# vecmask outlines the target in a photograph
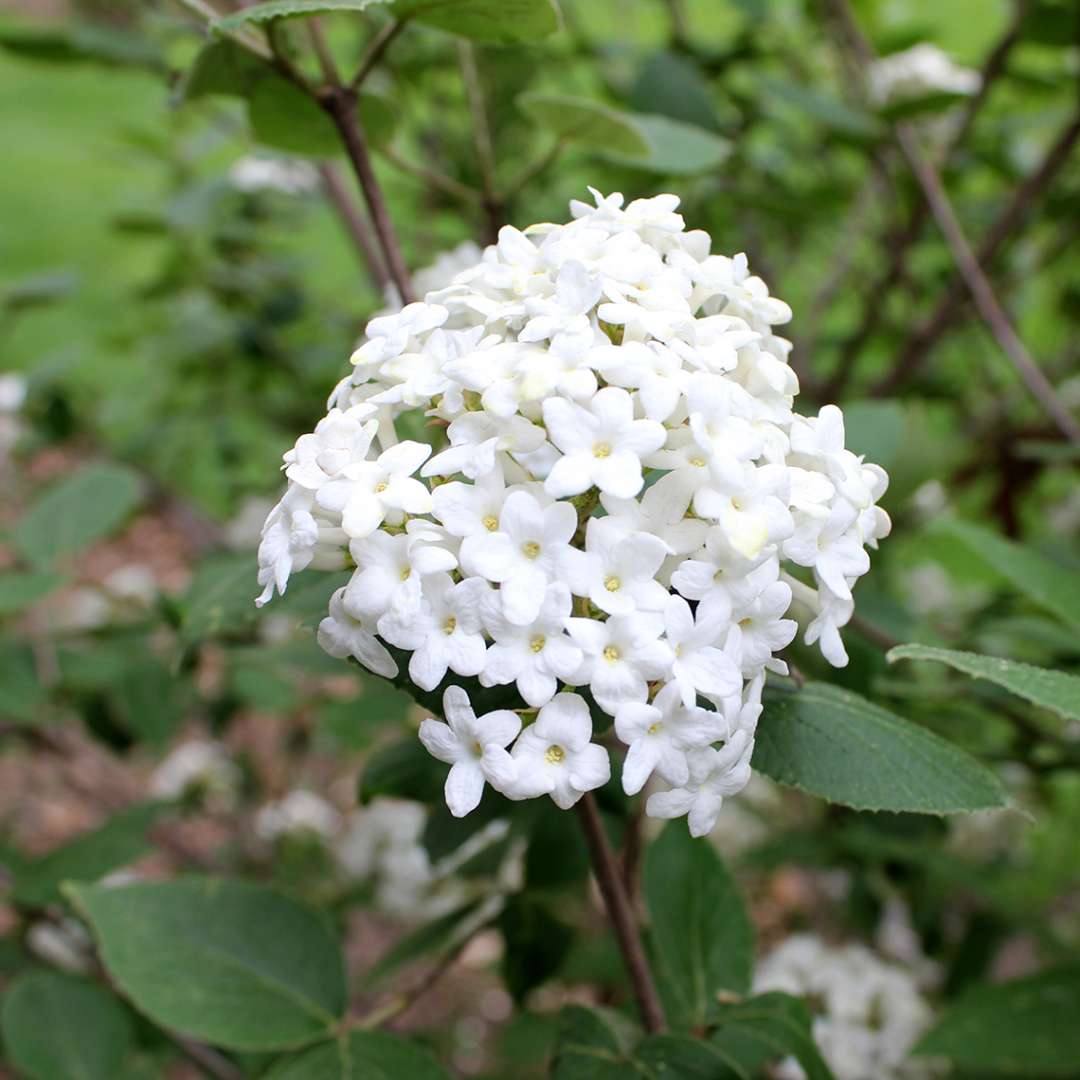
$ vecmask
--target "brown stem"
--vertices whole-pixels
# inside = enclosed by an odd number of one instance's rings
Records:
[[[236,1065],[213,1048],[182,1035],[165,1032],[180,1051],[214,1080],[245,1080],[246,1074]]]
[[[384,291],[389,279],[368,224],[364,219],[360,209],[347,190],[344,180],[334,164],[327,162],[321,162],[319,169],[327,195],[340,217],[375,287],[380,293]]]
[[[381,59],[389,46],[407,25],[408,18],[398,18],[384,25],[371,41],[359,64],[357,71],[349,83],[349,89],[354,91],[358,89]]]
[[[661,1004],[638,933],[635,917],[601,821],[597,805],[591,793],[586,793],[577,804],[576,808],[589,852],[595,877],[606,906],[630,979],[640,1016],[647,1031],[651,1033],[663,1032],[666,1024]]]
[[[387,206],[373,168],[359,120],[356,105],[356,95],[350,89],[332,89],[321,98],[321,102],[336,126],[366,202],[386,263],[388,273],[405,305],[415,299],[409,274],[404,262]]]

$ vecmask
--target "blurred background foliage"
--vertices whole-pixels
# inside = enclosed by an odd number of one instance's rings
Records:
[[[91,943],[59,885],[124,872],[156,879],[192,869],[270,881],[327,910],[344,939],[357,1000],[370,1005],[378,982],[445,955],[442,984],[394,1023],[430,1042],[464,1074],[522,1077],[543,1071],[563,1003],[625,1001],[617,954],[588,902],[585,855],[572,823],[552,808],[500,825],[496,806],[465,826],[436,809],[441,776],[415,750],[416,707],[320,653],[311,631],[338,579],[299,577],[283,602],[255,611],[254,551],[262,518],[279,489],[279,455],[319,418],[368,317],[391,302],[345,218],[359,206],[345,163],[314,119],[288,94],[249,108],[194,65],[206,35],[181,4],[85,1],[7,4],[0,26],[0,109],[5,137],[0,182],[0,446],[0,980],[23,979],[44,965],[92,973]],[[1023,386],[958,283],[953,260],[894,141],[896,122],[914,124],[1018,332],[1074,417],[1078,408],[1080,14],[1069,0],[861,0],[852,10],[879,55],[929,41],[982,78],[979,91],[868,98],[830,5],[801,0],[563,0],[563,30],[543,39],[469,46],[494,148],[493,178],[477,145],[460,41],[430,26],[409,26],[366,84],[362,113],[408,265],[417,271],[464,241],[487,242],[499,224],[562,219],[588,186],[634,197],[675,190],[689,226],[708,229],[718,252],[741,252],[796,313],[790,328],[805,412],[833,399],[844,405],[849,444],[889,470],[893,534],[860,589],[847,669],[827,673],[808,648],[791,649],[800,670],[868,695],[992,762],[1011,792],[1013,807],[957,821],[830,808],[766,781],[725,810],[713,841],[737,873],[762,952],[795,931],[876,943],[899,964],[932,964],[927,994],[939,1011],[975,982],[1033,976],[1080,960],[1080,704],[1054,711],[936,664],[885,661],[890,646],[913,641],[1080,672],[1080,458]],[[218,1075],[192,1050],[92,997],[71,1008],[121,1032],[95,1076]],[[935,1048],[965,1075],[1080,1075],[1078,1044],[1031,1058],[968,1059],[944,1038]],[[375,10],[325,17],[334,53],[353,66],[383,17]],[[614,790],[602,802],[613,831],[637,828],[633,808]],[[27,1076],[76,1075],[46,1064],[8,1044]],[[88,985],[37,987],[53,1005]],[[242,1054],[230,1063],[259,1076],[263,1060]],[[305,39],[290,21],[283,46],[300,52]],[[1053,1001],[1080,1004],[1076,978]]]

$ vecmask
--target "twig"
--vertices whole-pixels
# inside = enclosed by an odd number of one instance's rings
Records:
[[[640,940],[633,911],[605,833],[596,802],[591,793],[586,793],[577,804],[576,808],[589,852],[595,877],[613,925],[618,943],[628,972],[640,1015],[646,1030],[651,1033],[663,1032],[666,1025],[660,1000]]]
[[[384,291],[389,279],[368,224],[364,219],[359,208],[351,196],[337,168],[333,163],[324,161],[319,164],[319,170],[327,196],[339,215],[361,258],[374,286],[380,293]]]
[[[348,85],[348,89],[355,91],[360,87],[370,73],[382,58],[387,49],[394,39],[403,31],[408,22],[408,18],[398,18],[384,25],[371,41],[367,49],[361,58],[358,68]]]
[[[319,19],[314,16],[305,20],[307,32],[320,67],[327,84],[335,89],[340,88],[341,82],[336,63],[325,36]]]
[[[407,304],[415,299],[410,279],[384,197],[373,168],[357,113],[356,94],[349,89],[333,89],[320,100],[336,126],[361,189],[384,256],[389,276],[396,287],[403,303]]]
[[[430,187],[440,190],[456,198],[473,202],[483,202],[483,195],[473,188],[451,177],[422,165],[410,161],[402,157],[389,144],[377,148],[377,152],[390,163],[400,170],[409,174],[420,180]]]
[[[474,46],[469,42],[462,39],[458,45],[460,62],[472,123],[473,138],[480,169],[483,196],[482,202],[487,220],[488,241],[494,242],[503,223],[503,201],[498,192],[494,153],[490,125],[483,88],[476,62]]]
[[[889,258],[885,273],[866,289],[862,317],[857,329],[844,343],[834,373],[820,390],[822,400],[835,400],[842,394],[848,383],[864,346],[875,331],[886,308],[883,300],[905,276],[908,252],[919,236],[926,219],[928,207],[920,192],[901,227],[890,225],[881,237],[878,247],[888,253]],[[1021,24],[1028,5],[1026,0],[1018,0],[1013,20],[988,57],[981,70],[979,90],[965,105],[962,117],[941,158],[941,168],[945,168],[966,140],[982,107],[988,98],[990,89],[1005,70],[1008,57],[1020,37]]]
[[[1013,328],[965,235],[938,174],[923,152],[914,128],[907,122],[895,127],[896,138],[912,172],[946,241],[964,284],[985,324],[1022,379],[1029,391],[1068,439],[1080,444],[1080,425],[1065,407]],[[859,29],[847,0],[828,0],[861,67],[874,59],[873,49]]]
[[[182,1053],[216,1080],[245,1080],[246,1073],[223,1055],[206,1045],[179,1034],[166,1031],[166,1034]]]
[[[977,253],[978,262],[983,267],[988,267],[1030,212],[1035,202],[1039,199],[1068,159],[1080,135],[1080,114],[1076,115],[1063,130],[1047,152],[1037,169],[1017,188],[1009,202],[993,223]],[[928,319],[911,336],[901,351],[893,370],[872,387],[871,394],[886,395],[893,392],[925,363],[932,346],[958,318],[962,310],[965,293],[964,283],[957,278]]]

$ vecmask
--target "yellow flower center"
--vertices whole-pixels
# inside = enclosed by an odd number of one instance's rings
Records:
[[[603,649],[603,655],[606,660],[610,662],[616,662],[620,657],[620,651],[615,645],[609,645]]]
[[[404,581],[408,580],[411,575],[411,568],[408,566],[406,566],[401,569],[400,574],[400,580]]]
[[[660,731],[662,727],[662,723],[659,721],[650,726],[647,730],[647,734],[656,736]]]
[[[559,764],[565,759],[565,751],[560,745],[550,745],[545,754],[545,758],[549,764]]]
[[[595,458],[602,459],[608,457],[612,451],[611,445],[606,442],[599,442],[593,446],[593,454]]]
[[[741,511],[743,508],[743,504],[741,500],[734,496],[731,500],[731,504],[733,508],[737,511]]]
[[[536,559],[540,553],[541,547],[538,542],[531,540],[521,544],[521,550],[525,557],[531,560]]]
[[[621,580],[616,575],[609,575],[604,582],[605,588],[610,592],[614,592],[619,590],[621,586]]]
[[[496,531],[498,527],[498,521],[496,517],[492,515],[488,515],[482,519],[482,523],[488,531]]]
[[[443,630],[445,634],[449,635],[453,634],[456,628],[456,618],[451,615],[446,620],[443,626]]]
[[[545,647],[546,639],[543,635],[537,635],[530,640],[530,648],[533,653],[539,653]]]
[[[744,628],[751,625],[753,621],[751,617],[746,617],[738,621],[739,626]]]
[[[378,494],[383,492],[388,489],[389,484],[385,481],[381,481],[374,487],[374,492]]]
[[[689,459],[689,464],[695,467],[703,468],[706,464],[706,460],[702,457],[696,456]]]

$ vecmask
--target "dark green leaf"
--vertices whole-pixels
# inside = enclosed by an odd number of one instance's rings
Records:
[[[629,103],[633,109],[641,113],[662,115],[698,128],[714,131],[718,129],[719,123],[711,89],[696,62],[688,56],[663,50],[652,55],[642,67],[630,92]]]
[[[417,737],[410,737],[390,744],[376,751],[367,762],[359,782],[359,801],[364,804],[379,796],[387,796],[408,799],[430,804],[441,801],[447,768],[430,756]]]
[[[966,1070],[1044,1077],[1074,1077],[1080,1074],[1080,1027],[1076,1022],[1080,1012],[1080,969],[1070,968],[1045,973],[992,986],[980,986],[963,995],[916,1047],[915,1054],[946,1058]]]
[[[16,875],[11,894],[17,903],[33,907],[43,907],[60,899],[60,886],[67,881],[96,881],[105,875],[134,861],[151,849],[145,834],[163,810],[158,804],[144,804],[116,813],[98,828],[65,843],[42,858],[30,862]]]
[[[551,1080],[621,1080],[650,1074],[634,1059],[633,1048],[639,1036],[637,1028],[623,1015],[608,1009],[571,1005],[563,1008],[559,1016],[559,1027],[555,1052],[550,1072]]]
[[[405,18],[458,35],[483,42],[508,44],[515,43],[531,44],[559,30],[561,21],[560,12],[554,0],[394,0],[391,10],[400,18]]]
[[[377,1031],[353,1031],[337,1040],[321,1044],[280,1062],[266,1076],[266,1080],[449,1080],[449,1076],[427,1051],[401,1037]]]
[[[236,881],[193,878],[166,883],[143,883],[117,888],[69,885],[67,892],[91,924],[109,974],[141,1011],[162,1026],[235,1050],[269,1050],[294,1048],[328,1035],[337,1025],[347,1001],[341,950],[320,916],[269,888]]]
[[[282,18],[307,17],[337,12],[362,12],[373,4],[383,0],[267,0],[267,2],[253,4],[225,17],[217,19],[214,24],[215,29],[222,32],[231,32],[252,24],[259,24]]]
[[[956,519],[944,519],[936,527],[957,539],[1032,601],[1076,628],[1080,628],[1080,576],[1075,569],[1060,565],[1035,550],[1006,539],[981,526]]]
[[[758,87],[764,93],[766,101],[773,99],[794,107],[819,124],[838,135],[863,139],[872,139],[881,135],[883,130],[881,122],[874,115],[818,91],[808,86],[771,76],[764,76],[757,80]]]
[[[298,87],[282,78],[276,77],[263,78],[256,82],[248,97],[249,119],[255,138],[264,144],[293,153],[323,157],[333,156],[339,149],[338,135],[333,123],[329,117],[311,97]]]
[[[755,1063],[792,1057],[798,1061],[808,1080],[832,1080],[832,1073],[822,1058],[811,1034],[812,1019],[808,1008],[803,1001],[783,993],[773,992],[736,1003],[721,1006],[718,1018],[719,1028],[712,1037],[712,1043],[719,1050],[753,1069],[759,1066]]]
[[[127,1012],[117,999],[101,988],[85,979],[53,972],[38,971],[18,978],[4,997],[0,1024],[7,1056],[20,1075],[31,1080],[114,1080],[119,1076],[132,1042],[132,1023]]]
[[[504,983],[515,1001],[520,1005],[531,991],[545,982],[558,970],[574,940],[573,932],[565,923],[555,917],[543,902],[526,894],[519,894],[509,899],[497,923],[505,941],[502,965]]]
[[[748,1080],[751,1074],[744,1070],[738,1061],[712,1042],[685,1035],[657,1035],[648,1037],[637,1047],[636,1056],[649,1071],[648,1075],[659,1080]]]
[[[604,150],[636,158],[648,157],[650,146],[642,132],[627,114],[590,100],[564,95],[530,92],[517,97],[518,106],[533,122],[561,139],[584,142],[597,151]]]
[[[45,692],[38,678],[33,653],[29,646],[5,642],[0,644],[0,717],[29,723],[38,719],[38,712],[45,699]]]
[[[48,571],[38,571],[22,572],[15,571],[0,574],[0,616],[11,614],[35,603],[57,589],[65,581],[61,575]]]
[[[475,917],[481,901],[470,901],[464,905],[423,925],[396,942],[367,972],[367,981],[373,985],[420,957],[443,953],[459,941],[464,933],[475,924]]]
[[[758,729],[752,765],[777,781],[854,809],[943,814],[970,811],[1005,805],[1007,797],[996,775],[961,749],[923,728],[903,719],[849,691],[825,684],[809,683],[799,691],[770,697]]]
[[[156,67],[162,64],[162,56],[155,44],[145,38],[116,26],[77,23],[70,26],[22,28],[6,28],[0,32],[0,47],[30,59],[54,62],[88,61],[107,65]]]
[[[211,41],[199,52],[184,81],[182,93],[183,100],[191,100],[210,95],[224,95],[246,98],[257,81],[267,77],[265,65],[243,47],[228,39]]]
[[[975,678],[988,680],[1040,707],[1056,712],[1066,719],[1080,720],[1080,677],[1019,662],[967,652],[912,644],[895,647],[886,655],[889,662],[905,659],[938,661]]]
[[[749,988],[753,953],[753,932],[736,886],[713,847],[689,836],[683,820],[669,823],[647,850],[643,886],[660,982],[676,1015],[669,1015],[671,1023],[693,1028],[705,1024],[713,1014],[719,992],[743,993]]]
[[[22,557],[35,566],[45,567],[88,546],[117,529],[138,505],[142,495],[142,484],[138,475],[128,467],[112,464],[95,464],[86,466],[52,486],[36,500],[17,523],[14,530],[15,545]]]
[[[254,562],[250,555],[230,555],[213,558],[199,565],[188,591],[182,600],[181,637],[189,644],[213,635],[250,628],[258,615],[254,600],[255,589],[253,579]]]

